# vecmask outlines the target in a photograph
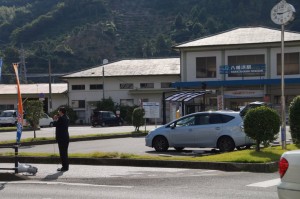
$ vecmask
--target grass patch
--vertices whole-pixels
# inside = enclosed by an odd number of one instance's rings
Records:
[[[96,152],[81,154],[83,153],[77,153],[69,154],[69,157],[80,158],[109,158],[132,159],[155,160],[168,160],[181,161],[214,162],[226,162],[249,163],[266,163],[271,162],[278,161],[283,152],[293,150],[299,149],[299,146],[292,144],[287,145],[287,150],[283,150],[281,146],[262,148],[260,152],[256,152],[255,149],[251,149],[231,152],[212,155],[204,156],[162,156],[142,155],[138,155],[126,153],[110,152]],[[58,154],[44,153],[28,153],[20,152],[18,156],[24,156],[47,157],[58,157]],[[8,153],[0,153],[0,156],[14,156],[14,153],[10,152]]]
[[[70,136],[70,139],[76,139],[93,138],[91,137],[100,138],[104,138],[114,136],[123,136],[128,135],[128,136],[140,134],[142,133],[132,132],[125,132],[123,133],[119,133],[101,134],[90,134],[86,135]],[[27,143],[43,141],[55,141],[55,138],[51,137],[40,137],[38,138],[26,138],[21,140],[20,144]],[[2,141],[1,140],[0,145],[3,144],[9,145],[10,144],[12,145],[16,143],[16,141],[14,140],[8,140],[6,141]]]

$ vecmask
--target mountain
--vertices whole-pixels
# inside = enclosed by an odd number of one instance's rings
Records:
[[[31,74],[48,73],[49,61],[51,60],[52,73],[66,73],[88,68],[101,64],[104,59],[108,59],[110,62],[122,59],[131,58],[169,57],[178,56],[178,52],[171,50],[173,45],[220,32],[240,26],[266,26],[280,29],[280,26],[274,24],[270,18],[270,11],[275,4],[280,1],[277,0],[183,0],[51,0],[0,0],[0,55],[3,59],[4,64],[2,70],[2,83],[14,82],[12,67],[12,63],[20,62],[20,65],[26,65],[27,76]],[[300,21],[298,17],[285,28],[292,31],[300,31]],[[292,4],[296,10],[300,10],[300,2],[296,0],[289,0],[288,3]],[[45,78],[31,78],[30,81],[43,82]],[[22,74],[26,72],[21,70]]]

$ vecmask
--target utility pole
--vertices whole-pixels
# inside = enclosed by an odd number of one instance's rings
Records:
[[[103,94],[103,101],[105,99],[105,95],[104,86],[104,65],[102,68],[102,80]]]
[[[49,107],[51,113],[52,111],[52,89],[51,84],[52,80],[51,73],[51,63],[50,58],[48,62],[49,70],[48,68],[49,72]]]
[[[23,82],[27,84],[27,71],[25,61],[25,54],[23,46],[23,44],[21,44],[20,57],[20,79],[24,81]]]

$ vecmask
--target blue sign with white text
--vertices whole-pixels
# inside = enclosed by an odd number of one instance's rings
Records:
[[[229,74],[246,73],[264,73],[266,65],[264,64],[242,64],[240,65],[224,65],[220,66],[220,74]]]

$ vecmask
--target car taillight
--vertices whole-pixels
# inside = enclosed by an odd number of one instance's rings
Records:
[[[279,170],[280,178],[282,178],[285,174],[289,166],[289,165],[288,161],[284,158],[281,158],[279,162]]]

